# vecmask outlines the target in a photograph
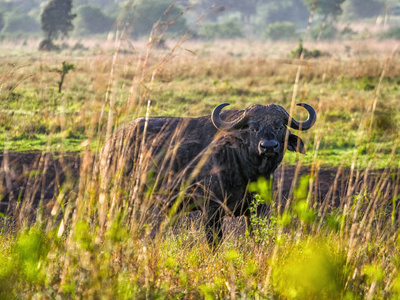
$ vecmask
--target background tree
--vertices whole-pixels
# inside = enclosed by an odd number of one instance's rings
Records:
[[[84,5],[86,6],[81,6],[78,10],[77,16],[78,16],[76,24],[78,33],[82,35],[96,34],[100,34],[111,30],[114,23],[113,19],[105,15],[103,11],[98,7],[93,6],[89,5]]]
[[[8,14],[6,21],[4,24],[4,32],[10,33],[23,32],[40,32],[40,24],[32,17],[24,13],[20,13],[15,12]],[[1,23],[0,26],[1,28]]]
[[[242,24],[239,20],[229,20],[225,22],[215,23],[207,23],[203,25],[199,33],[199,36],[210,40],[218,38],[219,39],[231,39],[236,38],[243,37],[243,33]]]
[[[74,7],[88,6],[95,7],[99,8],[106,16],[110,17],[115,20],[119,15],[121,12],[121,7],[123,3],[127,2],[129,1],[123,0],[73,0],[74,2]],[[78,15],[79,17],[79,12]]]
[[[58,38],[60,34],[64,37],[68,36],[68,33],[73,30],[73,26],[72,21],[77,15],[71,13],[72,7],[72,0],[50,0],[44,9],[41,16],[41,20],[42,30],[45,34],[46,38],[42,41],[40,45],[40,49],[45,49],[50,50],[54,49],[53,40]]]
[[[202,20],[206,19],[207,21],[211,21],[215,22],[218,18],[222,12],[226,10],[226,8],[221,1],[217,2],[213,0],[188,0],[188,5],[192,6],[194,8],[192,12],[193,12],[195,16],[194,19],[201,17]]]
[[[182,9],[177,6],[170,4],[174,4],[169,0],[139,0],[137,1],[131,1],[124,9],[127,13],[124,17],[125,22],[129,24],[132,28],[132,35],[135,37],[146,36],[150,34],[154,24],[160,20],[159,26],[155,34],[166,32],[173,33],[186,31],[188,29],[186,20],[182,15]]]
[[[4,27],[5,23],[4,20],[4,16],[2,12],[0,12],[0,32]]]
[[[376,16],[380,14],[385,5],[386,1],[380,0],[350,0],[348,4],[348,9],[351,14],[352,17],[361,18],[368,18]]]
[[[331,38],[335,38],[337,34],[337,30],[333,24],[337,19],[343,12],[341,5],[346,1],[344,0],[318,0],[317,4],[315,8],[315,13],[320,15],[323,17],[322,22],[315,27],[312,31],[311,35],[314,35],[315,40],[320,40],[322,37],[327,39]],[[304,0],[305,5],[310,9],[311,9],[315,1],[316,0]]]
[[[315,12],[318,14],[323,15],[325,19],[329,16],[336,17],[342,14],[342,10],[341,6],[345,0],[318,0],[317,7],[316,5]],[[315,1],[316,0],[304,0],[305,5],[306,5],[310,10],[313,5]]]
[[[234,12],[239,13],[242,23],[249,23],[250,19],[252,15],[256,14],[257,10],[257,4],[262,2],[262,0],[249,0],[245,1],[241,0],[220,0],[218,1],[214,0],[188,0],[190,4],[195,6],[199,13],[206,15],[207,19],[212,21],[216,21],[223,11],[228,14]]]
[[[224,3],[230,11],[231,10],[236,11],[240,13],[241,17],[241,21],[244,23],[249,23],[250,21],[250,17],[256,13],[257,9],[257,4],[261,1],[259,0],[249,0],[245,1],[241,0],[225,0],[221,2]]]
[[[297,39],[299,36],[297,32],[295,24],[290,22],[275,22],[277,23],[270,24],[267,28],[266,32],[265,33],[265,37],[272,40],[290,40]]]
[[[21,13],[27,13],[33,11],[38,10],[42,1],[40,0],[28,0],[30,1],[22,0],[16,0],[8,1],[0,0],[0,8],[5,8],[9,11],[13,11],[17,10]]]
[[[266,22],[270,24],[278,22],[291,22],[300,25],[301,27],[305,27],[309,16],[309,12],[302,0],[272,0],[265,4],[259,4],[266,7],[264,15]]]

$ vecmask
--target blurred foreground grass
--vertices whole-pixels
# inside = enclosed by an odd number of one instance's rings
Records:
[[[236,231],[230,233],[221,247],[216,251],[209,250],[199,222],[189,223],[188,227],[172,228],[153,238],[145,238],[143,234],[147,225],[140,230],[133,230],[117,216],[103,236],[99,227],[87,220],[87,215],[80,216],[68,226],[67,235],[62,232],[63,225],[49,230],[49,222],[38,221],[33,225],[12,234],[3,230],[0,236],[1,245],[0,260],[0,297],[5,299],[16,298],[57,298],[152,299],[240,299],[245,298],[268,299],[396,299],[400,296],[399,281],[400,240],[398,233],[397,221],[390,224],[376,214],[372,214],[373,224],[363,225],[364,212],[356,210],[357,205],[355,201],[349,214],[339,210],[323,217],[322,211],[307,207],[299,194],[307,195],[307,185],[298,188],[291,208],[279,217],[274,212],[267,222],[251,221],[256,228],[251,236]]]

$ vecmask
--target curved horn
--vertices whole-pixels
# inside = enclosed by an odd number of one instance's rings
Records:
[[[242,117],[232,122],[226,122],[221,120],[220,114],[222,109],[227,106],[231,104],[227,103],[222,103],[217,106],[213,111],[211,117],[212,122],[215,127],[220,130],[227,130],[240,128],[247,124],[249,117],[245,115],[245,112]]]
[[[313,107],[305,103],[297,103],[297,106],[300,106],[304,108],[308,111],[309,115],[306,121],[302,122],[299,122],[295,120],[292,118],[291,123],[287,125],[294,129],[298,130],[302,130],[302,131],[310,129],[315,123],[316,121],[316,113]]]

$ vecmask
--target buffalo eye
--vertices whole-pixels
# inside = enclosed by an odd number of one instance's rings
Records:
[[[249,127],[251,131],[258,131],[259,129],[259,124],[255,122],[251,122],[250,124],[249,122]]]
[[[273,124],[275,130],[282,130],[284,129],[284,125],[282,121],[280,120],[275,120]]]

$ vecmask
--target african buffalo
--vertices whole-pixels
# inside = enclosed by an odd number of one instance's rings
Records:
[[[296,104],[305,108],[310,113],[306,122],[298,122],[291,118],[285,109],[278,105],[254,105],[242,110],[228,110],[221,112],[228,103],[224,103],[217,106],[210,115],[197,118],[161,117],[138,118],[109,138],[102,149],[100,165],[103,181],[103,192],[108,190],[112,174],[120,174],[119,184],[129,195],[124,197],[134,199],[128,203],[137,206],[137,201],[150,189],[161,200],[156,201],[158,206],[168,209],[174,205],[180,209],[202,209],[204,214],[207,240],[212,246],[222,238],[222,217],[228,213],[235,216],[244,215],[248,216],[251,197],[247,191],[248,184],[261,176],[269,178],[283,159],[286,147],[289,151],[305,152],[303,141],[286,128],[290,127],[297,130],[309,130],[316,122],[316,112],[310,105],[303,103]],[[137,192],[142,188],[142,196]],[[104,201],[104,197],[99,200]]]

